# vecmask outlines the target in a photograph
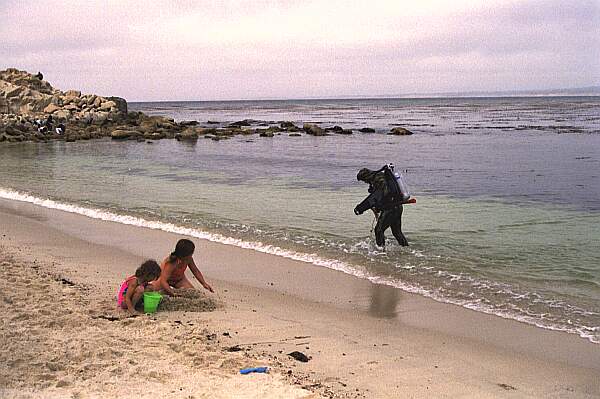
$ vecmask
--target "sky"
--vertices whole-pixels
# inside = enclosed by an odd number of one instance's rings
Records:
[[[53,86],[62,90],[77,89],[83,92],[124,97],[129,101],[210,100],[376,96],[474,91],[534,90],[596,86],[600,85],[600,0],[485,0],[353,1],[349,0],[211,1],[168,0],[160,1],[54,1],[0,0],[0,69],[14,67],[34,73],[40,70]]]

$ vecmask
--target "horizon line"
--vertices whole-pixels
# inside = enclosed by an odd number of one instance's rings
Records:
[[[147,103],[202,102],[232,102],[255,101],[304,101],[327,100],[376,100],[409,99],[430,99],[479,98],[540,98],[547,97],[551,98],[570,97],[600,97],[600,90],[598,93],[568,94],[537,94],[533,93],[527,94],[502,94],[504,95],[483,94],[479,95],[475,94],[467,94],[445,95],[441,94],[405,95],[398,95],[362,96],[358,95],[352,96],[328,97],[298,97],[294,98],[276,97],[248,98],[227,99],[179,100],[127,100],[128,103]]]

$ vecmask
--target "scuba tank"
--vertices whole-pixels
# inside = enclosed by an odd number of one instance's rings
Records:
[[[403,204],[408,202],[410,198],[410,193],[401,173],[394,171],[394,163],[389,163],[381,168],[380,171],[383,171],[389,191],[390,196],[392,197],[390,202]]]
[[[396,206],[409,203],[416,203],[415,199],[411,198],[406,184],[403,179],[402,174],[394,171],[394,165],[391,163],[385,165],[377,171],[372,171],[364,169],[370,177],[366,182],[370,182],[369,191],[370,195],[354,208],[355,214],[359,215],[369,209],[377,208],[379,210],[391,209]],[[375,176],[383,172],[384,188],[379,184],[375,188],[371,180],[376,178]],[[361,180],[358,175],[357,179]],[[358,173],[360,174],[363,170]]]

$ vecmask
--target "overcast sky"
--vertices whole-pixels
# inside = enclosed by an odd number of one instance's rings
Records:
[[[565,88],[600,85],[600,0],[503,0],[338,1],[334,0],[306,1],[294,0],[264,1],[14,1],[0,0],[0,69],[15,67],[32,72],[42,71],[52,85],[63,90],[74,88],[89,93],[120,96],[130,100],[208,100],[262,98],[295,98],[467,91]]]

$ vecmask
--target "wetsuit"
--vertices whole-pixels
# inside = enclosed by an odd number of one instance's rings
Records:
[[[369,196],[354,208],[355,215],[361,214],[369,209],[373,209],[378,216],[375,228],[375,235],[377,246],[385,246],[385,238],[384,234],[385,230],[391,227],[393,235],[401,246],[408,246],[408,243],[401,229],[401,220],[403,208],[401,203],[390,202],[389,189],[383,172],[376,172],[366,169],[362,169],[357,176],[358,180],[369,183]]]

